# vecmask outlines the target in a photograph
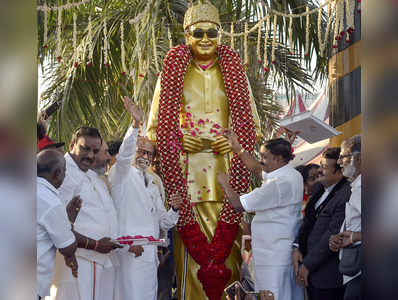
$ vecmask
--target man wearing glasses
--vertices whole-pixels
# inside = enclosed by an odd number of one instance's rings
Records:
[[[133,123],[127,133],[116,157],[116,162],[109,171],[109,178],[113,198],[119,221],[119,236],[129,235],[153,236],[155,240],[159,238],[159,228],[166,231],[175,226],[178,220],[178,210],[182,201],[180,196],[176,195],[171,196],[172,209],[167,212],[164,206],[157,186],[152,183],[154,177],[146,172],[151,163],[153,155],[153,146],[152,142],[142,137],[138,137],[139,123],[143,113],[142,109],[134,104],[129,98],[125,97],[124,102],[127,110],[133,118]],[[141,251],[117,252],[120,264],[116,271],[114,300],[134,300],[141,299],[156,300],[157,292],[157,267],[159,263],[156,246],[146,245],[141,256]]]

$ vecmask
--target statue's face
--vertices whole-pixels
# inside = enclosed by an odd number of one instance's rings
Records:
[[[201,22],[195,24],[191,26],[190,34],[186,34],[186,38],[187,42],[191,47],[195,59],[200,60],[209,60],[213,58],[217,49],[218,43],[218,34],[217,25],[213,23],[209,22]]]

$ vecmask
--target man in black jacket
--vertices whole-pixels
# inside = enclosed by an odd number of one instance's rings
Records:
[[[293,245],[292,258],[292,262],[297,276],[296,283],[300,286],[306,286],[309,300],[334,300],[343,299],[345,288],[343,285],[343,279],[338,269],[339,261],[338,255],[329,248],[329,236],[339,232],[345,216],[345,204],[349,200],[351,193],[350,184],[343,175],[341,167],[337,163],[340,151],[340,147],[334,147],[329,149],[323,153],[323,157],[320,163],[319,174],[319,179],[313,188],[313,191],[305,210],[305,216],[298,234]]]

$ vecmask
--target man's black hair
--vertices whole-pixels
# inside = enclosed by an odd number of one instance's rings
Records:
[[[72,140],[76,143],[80,137],[89,136],[95,138],[99,138],[101,142],[101,146],[102,144],[102,138],[100,133],[99,130],[93,127],[87,126],[83,125],[85,126],[78,127],[74,132],[72,136]]]
[[[340,147],[333,147],[328,149],[323,153],[323,157],[325,158],[332,159],[336,160],[334,173],[340,169],[341,169],[340,165],[336,163],[339,157],[341,149]]]
[[[283,160],[287,163],[292,160],[293,160],[294,157],[291,151],[291,146],[289,142],[282,138],[278,138],[276,139],[272,139],[267,141],[262,145],[267,149],[274,155],[280,155],[285,159]]]
[[[113,156],[119,153],[119,150],[121,145],[123,141],[120,139],[115,140],[107,141],[108,149],[108,153],[112,156]]]

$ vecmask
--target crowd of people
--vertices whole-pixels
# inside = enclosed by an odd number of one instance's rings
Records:
[[[83,126],[76,129],[69,144],[69,151],[65,154],[62,147],[64,143],[55,142],[45,134],[45,124],[38,119],[37,189],[37,291],[39,299],[49,296],[54,299],[172,299],[173,258],[164,259],[163,255],[173,250],[171,236],[173,227],[177,224],[182,197],[177,194],[171,195],[171,209],[166,209],[160,162],[155,145],[145,137],[138,136],[140,120],[143,114],[142,109],[126,97],[125,106],[133,121],[123,140],[103,141],[100,132],[93,127]],[[247,290],[257,290],[259,299],[304,299],[304,289],[307,299],[360,299],[361,283],[361,269],[346,274],[341,266],[345,252],[355,248],[360,256],[361,227],[361,136],[357,135],[343,142],[341,147],[333,147],[324,152],[319,165],[313,164],[292,168],[289,163],[294,157],[291,150],[292,138],[268,140],[261,146],[258,160],[242,149],[233,130],[225,129],[223,134],[232,150],[236,153],[252,174],[263,180],[262,186],[247,194],[239,195],[231,188],[228,173],[218,172],[217,180],[234,209],[241,212],[255,213],[253,223],[243,222],[244,234],[251,237],[251,245],[246,243],[242,269],[247,271],[241,281],[248,277],[255,282]],[[161,246],[123,246],[113,241],[123,235],[139,235],[165,238],[167,242]],[[247,293],[245,300],[255,299],[251,293]],[[236,287],[237,299],[240,287]]]

